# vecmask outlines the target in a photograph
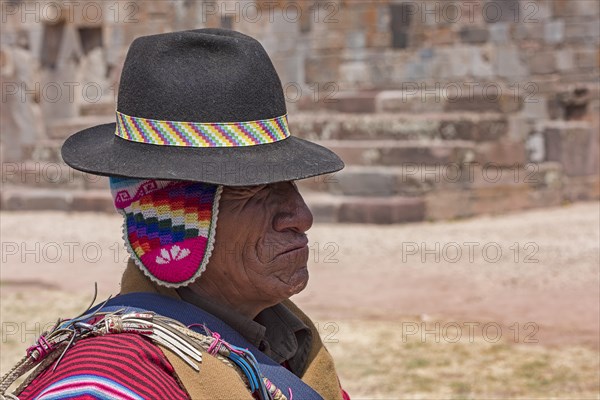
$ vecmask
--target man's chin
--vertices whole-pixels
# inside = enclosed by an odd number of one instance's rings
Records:
[[[308,283],[309,277],[308,267],[305,265],[296,270],[289,280],[285,283],[287,287],[288,297],[299,293],[304,290]]]

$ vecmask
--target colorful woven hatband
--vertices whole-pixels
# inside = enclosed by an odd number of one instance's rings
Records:
[[[127,249],[139,268],[151,279],[161,285],[169,287],[186,286],[198,278],[205,269],[210,257],[214,244],[219,199],[222,187],[203,183],[156,180],[125,179],[110,177],[110,184],[115,206],[124,217],[123,234]]]
[[[117,126],[115,134],[124,139],[141,143],[172,146],[195,147],[237,147],[273,143],[287,138],[290,134],[286,115],[270,119],[243,122],[213,123],[207,123],[172,121],[163,121],[129,116],[117,111]]]

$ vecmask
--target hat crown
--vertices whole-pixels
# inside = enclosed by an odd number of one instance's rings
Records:
[[[257,40],[238,32],[221,29],[200,29],[139,37],[131,45],[124,64],[120,82],[117,111],[130,116],[157,120],[203,122],[227,122],[250,121],[274,118],[286,114],[285,100],[281,83],[273,65],[263,47]]]

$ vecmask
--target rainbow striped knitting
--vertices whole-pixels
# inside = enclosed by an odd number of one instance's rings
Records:
[[[273,143],[287,138],[290,134],[286,115],[271,119],[241,122],[215,123],[205,123],[155,120],[129,116],[117,111],[117,126],[115,134],[124,139],[135,142],[161,145],[191,147],[237,147]]]
[[[213,249],[219,200],[222,187],[203,183],[115,178],[111,176],[110,184],[115,206],[124,217],[123,233],[126,245],[131,256],[144,273],[160,285],[171,287],[186,286],[198,278],[205,269]]]

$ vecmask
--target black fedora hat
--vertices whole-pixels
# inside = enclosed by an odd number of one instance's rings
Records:
[[[63,161],[75,169],[98,175],[134,178],[196,181],[229,186],[254,185],[301,179],[337,171],[345,166],[339,157],[326,148],[291,135],[288,128],[285,101],[281,82],[267,54],[258,41],[238,32],[220,29],[199,29],[140,37],[131,44],[122,72],[118,95],[116,123],[100,125],[76,133],[66,140],[62,148]]]

